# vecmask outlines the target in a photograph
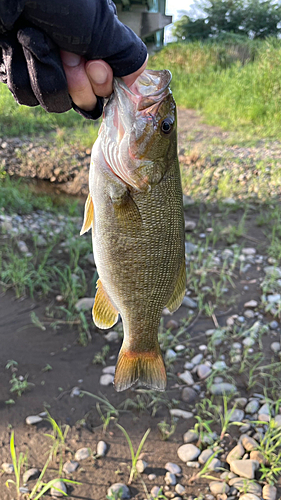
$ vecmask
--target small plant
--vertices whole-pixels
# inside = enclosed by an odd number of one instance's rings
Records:
[[[66,447],[65,441],[70,427],[66,424],[64,432],[53,418],[48,414],[47,420],[52,426],[53,434],[44,434],[51,439],[53,443],[50,452],[50,459],[55,459],[59,453],[59,473],[61,476],[63,465],[63,458]]]
[[[92,362],[94,363],[92,364],[100,364],[104,365],[106,364],[105,361],[106,357],[109,352],[110,348],[108,344],[104,345],[106,346],[103,346],[102,350],[95,355]]]
[[[160,432],[161,438],[164,441],[168,440],[174,433],[176,429],[176,424],[177,423],[173,422],[170,424],[167,423],[165,419],[164,421],[159,422],[157,425]]]
[[[120,424],[116,424],[116,425],[123,433],[128,443],[131,454],[131,462],[132,460],[130,474],[128,484],[131,484],[137,474],[136,464],[139,456],[147,438],[150,432],[150,429],[147,430],[142,438],[137,450],[136,455],[133,448],[132,442],[127,432]]]
[[[12,379],[8,382],[13,385],[12,386],[10,390],[11,393],[15,392],[19,397],[34,384],[31,383],[27,381],[28,375],[24,377],[20,376],[17,377],[15,373],[12,373]]]
[[[121,487],[117,492],[113,492],[109,495],[106,496],[106,499],[109,500],[122,500],[123,496],[123,491]]]

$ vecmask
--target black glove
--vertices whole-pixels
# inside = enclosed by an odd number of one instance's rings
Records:
[[[146,48],[142,41],[128,28],[118,21],[114,4],[109,0],[40,0],[36,1],[26,0],[0,0],[0,34],[0,46],[2,50],[2,62],[0,62],[0,80],[8,85],[16,100],[21,104],[32,106],[39,104],[49,112],[64,112],[72,107],[88,118],[97,118],[102,112],[103,102],[102,98],[98,98],[97,106],[93,112],[85,112],[72,103],[67,90],[67,83],[59,53],[59,48],[75,53],[89,59],[103,59],[112,67],[114,76],[123,76],[139,69],[146,59]]]

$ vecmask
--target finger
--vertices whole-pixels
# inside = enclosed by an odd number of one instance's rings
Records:
[[[93,92],[97,95],[102,97],[106,97],[110,95],[113,91],[113,73],[112,69],[105,61],[99,60],[93,61],[88,61],[85,66],[87,74],[93,88]]]
[[[67,80],[69,93],[74,103],[82,109],[86,111],[90,111],[94,109],[97,103],[97,99],[94,92],[90,81],[87,75],[85,68],[85,60],[81,57],[75,54],[61,50],[61,57],[63,65]]]
[[[147,65],[148,59],[148,54],[146,60],[144,63],[137,71],[129,75],[122,77],[123,80],[129,88],[133,83],[134,83],[137,78],[145,69]]]

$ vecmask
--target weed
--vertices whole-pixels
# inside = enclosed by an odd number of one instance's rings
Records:
[[[12,386],[10,390],[10,392],[14,393],[15,392],[19,397],[32,386],[35,384],[28,382],[27,377],[28,379],[28,374],[24,377],[20,376],[17,377],[15,373],[12,373],[12,378],[9,382]]]
[[[106,363],[105,362],[106,357],[110,350],[110,349],[109,345],[106,344],[102,349],[100,352],[96,353],[93,359],[92,363],[95,364],[101,364],[105,366]]]
[[[164,441],[168,440],[174,433],[176,429],[176,424],[177,423],[173,422],[170,424],[167,423],[166,420],[165,420],[158,423],[157,426],[160,432],[161,439]]]
[[[126,431],[120,424],[116,424],[116,425],[123,433],[127,441],[130,450],[131,456],[131,466],[129,479],[128,484],[131,484],[137,474],[136,464],[139,456],[147,438],[150,432],[150,429],[147,430],[144,435],[139,445],[136,454],[134,451],[131,439]]]
[[[70,428],[69,425],[66,425],[64,431],[62,429],[52,417],[48,414],[47,420],[51,425],[53,430],[53,434],[44,434],[52,440],[52,444],[49,457],[54,460],[59,454],[59,475],[61,475],[63,466],[63,460],[66,447],[66,437]]]

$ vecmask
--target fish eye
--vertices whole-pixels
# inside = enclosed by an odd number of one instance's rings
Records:
[[[161,126],[161,130],[165,135],[169,134],[172,130],[173,123],[168,119],[166,119],[162,121]]]

